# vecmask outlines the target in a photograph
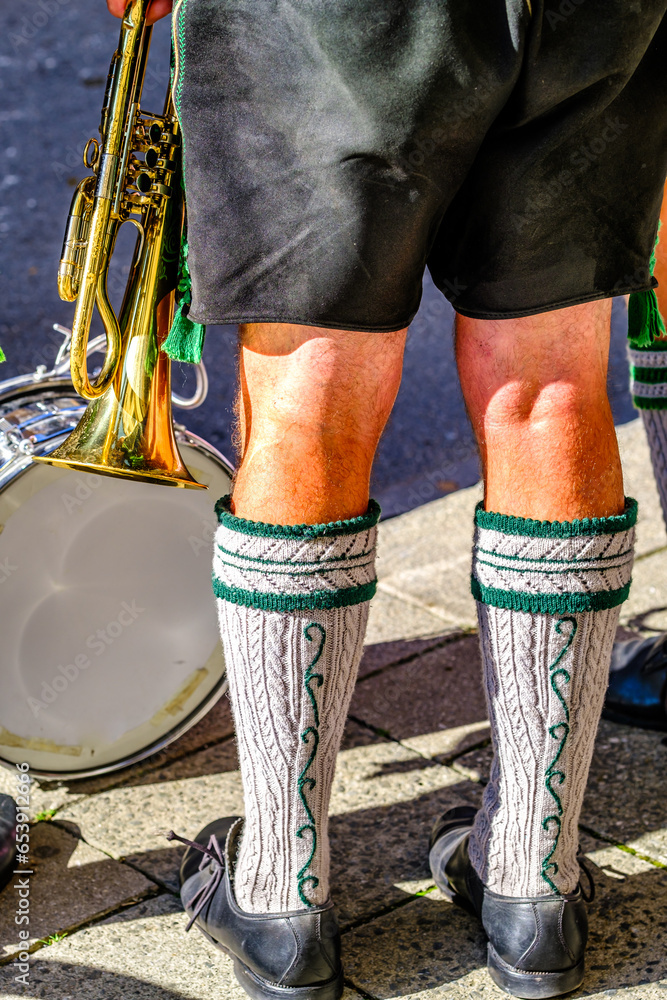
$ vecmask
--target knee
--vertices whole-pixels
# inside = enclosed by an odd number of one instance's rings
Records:
[[[246,327],[241,336],[240,392],[242,412],[254,434],[288,437],[319,444],[328,451],[352,442],[374,448],[391,411],[400,382],[405,331],[391,334],[368,334],[303,327],[270,326],[270,328]]]
[[[608,409],[608,402],[605,385],[592,385],[584,380],[542,380],[526,378],[511,380],[497,387],[483,405],[483,419],[487,432],[494,428],[502,429],[510,427],[541,430],[550,426],[574,425]]]

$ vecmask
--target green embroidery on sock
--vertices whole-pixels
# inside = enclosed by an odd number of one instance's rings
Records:
[[[316,786],[316,779],[306,776],[316,757],[319,741],[319,711],[315,693],[311,685],[314,681],[318,688],[322,686],[324,678],[322,674],[312,671],[322,654],[326,637],[325,628],[318,623],[313,622],[304,627],[303,634],[310,643],[318,640],[312,634],[313,628],[319,632],[319,646],[304,675],[304,686],[312,705],[315,724],[307,727],[301,735],[302,742],[308,745],[312,736],[313,744],[307,763],[300,773],[297,784],[299,796],[306,812],[308,823],[302,825],[296,832],[297,837],[303,838],[306,831],[312,835],[311,851],[309,857],[297,874],[297,883],[299,898],[306,906],[311,907],[315,904],[305,896],[304,887],[309,882],[315,890],[319,884],[319,880],[315,875],[306,875],[314,857],[317,846],[317,831],[313,814],[306,797],[305,790],[313,791]]]
[[[560,664],[573,643],[578,627],[575,617],[567,616],[554,623],[556,634],[563,635],[562,625],[569,622],[571,628],[565,644],[554,661],[549,667],[551,687],[562,705],[565,719],[549,727],[549,735],[558,742],[557,750],[545,773],[545,786],[556,804],[557,814],[546,816],[542,823],[543,829],[548,833],[552,824],[556,827],[552,848],[543,860],[540,874],[555,894],[562,894],[551,878],[559,872],[558,863],[551,860],[559,843],[563,810],[560,796],[554,787],[554,783],[561,787],[566,779],[565,772],[556,767],[561,757],[570,731],[570,712],[560,682],[566,685],[570,683],[571,677],[569,672]]]
[[[311,629],[316,628],[321,634],[320,644],[316,655],[309,666],[304,676],[304,684],[312,704],[314,715],[315,727],[319,727],[319,715],[317,702],[314,692],[310,685],[314,680],[318,688],[322,686],[324,678],[322,674],[313,672],[313,668],[317,663],[321,656],[326,636],[324,628],[317,623],[312,623],[304,629],[304,634],[309,641],[314,641],[309,633]]]

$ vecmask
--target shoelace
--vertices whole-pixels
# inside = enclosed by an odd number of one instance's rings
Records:
[[[582,897],[586,903],[591,903],[595,898],[596,890],[593,875],[585,861],[583,855],[577,855],[577,861],[581,871],[586,877],[588,884],[588,894],[584,891],[584,887],[580,880],[579,885],[581,891]]]
[[[214,862],[214,869],[211,878],[205,883],[201,887],[188,903],[188,907],[194,905],[193,913],[186,927],[186,933],[190,930],[199,915],[216,891],[221,881],[225,867],[224,857],[218,841],[214,833],[210,837],[207,846],[191,841],[176,834],[170,830],[164,836],[169,840],[176,840],[185,845],[200,851],[204,856],[199,866],[199,871],[203,870],[207,863]]]

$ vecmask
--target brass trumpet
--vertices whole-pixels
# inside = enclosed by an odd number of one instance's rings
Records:
[[[161,116],[142,111],[140,103],[152,31],[145,21],[149,0],[130,0],[122,20],[119,45],[111,62],[99,129],[101,140],[90,139],[84,151],[84,164],[93,171],[76,188],[69,214],[58,275],[59,295],[65,301],[76,301],[70,352],[72,381],[76,391],[90,402],[79,424],[60,447],[47,456],[33,459],[57,466],[180,487],[206,488],[193,479],[181,459],[172,429],[170,360],[160,349],[171,326],[177,282],[183,213],[180,129],[169,91]],[[139,230],[120,315],[116,316],[107,294],[107,275],[119,228],[127,221]],[[96,305],[107,336],[107,353],[99,376],[91,383],[87,369],[88,336]]]

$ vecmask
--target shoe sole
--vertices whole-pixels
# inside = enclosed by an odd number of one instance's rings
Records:
[[[556,972],[528,972],[517,969],[504,962],[489,942],[487,956],[487,965],[490,976],[497,985],[506,992],[516,997],[531,1000],[556,997],[571,992],[580,986],[584,978],[584,964],[583,960],[569,970]]]
[[[199,926],[195,924],[197,928],[209,942],[233,960],[235,977],[238,983],[253,1000],[340,1000],[344,990],[343,973],[341,969],[335,978],[322,984],[302,987],[282,987],[271,983],[252,972],[244,963]]]

